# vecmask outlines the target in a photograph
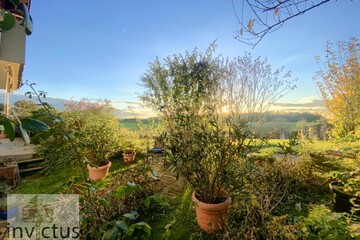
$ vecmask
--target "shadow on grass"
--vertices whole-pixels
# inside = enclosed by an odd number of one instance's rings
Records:
[[[217,239],[216,235],[212,235],[208,234],[200,229],[197,224],[196,219],[195,207],[191,200],[192,189],[186,188],[184,192],[179,194],[180,195],[170,202],[169,201],[170,207],[164,216],[158,218],[158,220],[150,224],[152,228],[152,233],[150,239],[178,240],[197,239],[201,240],[202,239],[206,240]]]

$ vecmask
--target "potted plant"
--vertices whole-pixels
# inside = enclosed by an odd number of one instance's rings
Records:
[[[227,217],[227,212],[231,204],[231,199],[229,194],[233,185],[233,177],[236,170],[240,168],[238,164],[245,158],[242,158],[244,151],[243,141],[240,135],[219,116],[210,116],[203,119],[198,118],[193,121],[179,124],[173,128],[171,132],[165,134],[164,138],[166,145],[170,150],[169,158],[176,168],[188,181],[194,190],[192,196],[192,200],[195,204],[196,208],[197,222],[201,229],[211,233],[219,231],[223,228]],[[189,119],[184,118],[186,122]]]
[[[135,160],[136,154],[136,148],[134,143],[129,141],[126,141],[123,148],[123,158],[125,163],[129,164]]]
[[[3,17],[1,21],[0,22],[0,29],[2,32],[7,31],[12,29],[16,26],[16,22],[19,22],[25,28],[25,32],[28,36],[32,33],[33,23],[32,19],[29,13],[30,6],[31,2],[31,0],[0,0],[0,12]]]
[[[111,164],[109,160],[119,149],[118,124],[115,119],[109,116],[98,116],[91,114],[91,116],[87,116],[86,124],[82,126],[79,136],[80,146],[81,146],[79,150],[86,160],[87,162],[87,167],[89,171],[89,177],[93,180],[97,181],[104,177],[108,175]]]
[[[3,125],[0,125],[0,139],[5,139],[6,137],[5,130]]]
[[[330,190],[334,193],[334,201],[333,210],[336,212],[346,212],[351,213],[353,208],[356,214],[359,214],[360,198],[360,180],[359,171],[346,171],[344,172],[334,172],[333,175],[336,180],[330,182],[329,186]]]

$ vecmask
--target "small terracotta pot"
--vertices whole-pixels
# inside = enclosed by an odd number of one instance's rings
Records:
[[[227,200],[221,203],[216,204],[212,204],[204,203],[197,199],[194,191],[192,195],[192,200],[196,205],[196,210],[197,222],[200,228],[207,232],[212,233],[221,231],[223,229],[225,222],[227,218],[227,213],[229,208],[231,204],[231,198],[227,198]]]
[[[6,138],[6,134],[4,132],[0,132],[0,139],[5,139]]]
[[[96,167],[91,167],[88,163],[87,167],[89,171],[89,175],[90,179],[95,180],[93,181],[98,181],[102,178],[108,175],[109,173],[109,169],[112,163],[109,161],[107,165]]]
[[[128,164],[134,161],[136,156],[136,153],[123,153],[123,156],[124,162]]]

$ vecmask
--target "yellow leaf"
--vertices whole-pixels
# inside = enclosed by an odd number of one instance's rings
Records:
[[[253,24],[254,19],[253,21],[253,19],[249,19],[247,26],[248,30],[251,32],[252,32]]]
[[[276,8],[274,12],[274,14],[276,17],[279,13],[279,8]]]

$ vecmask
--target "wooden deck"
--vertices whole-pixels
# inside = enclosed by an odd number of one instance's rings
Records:
[[[31,144],[27,145],[26,146],[22,138],[17,138],[12,142],[8,139],[0,139],[0,163],[1,163],[6,159],[12,158],[16,160],[17,161],[19,161],[27,159],[31,159],[36,150],[36,146]]]

